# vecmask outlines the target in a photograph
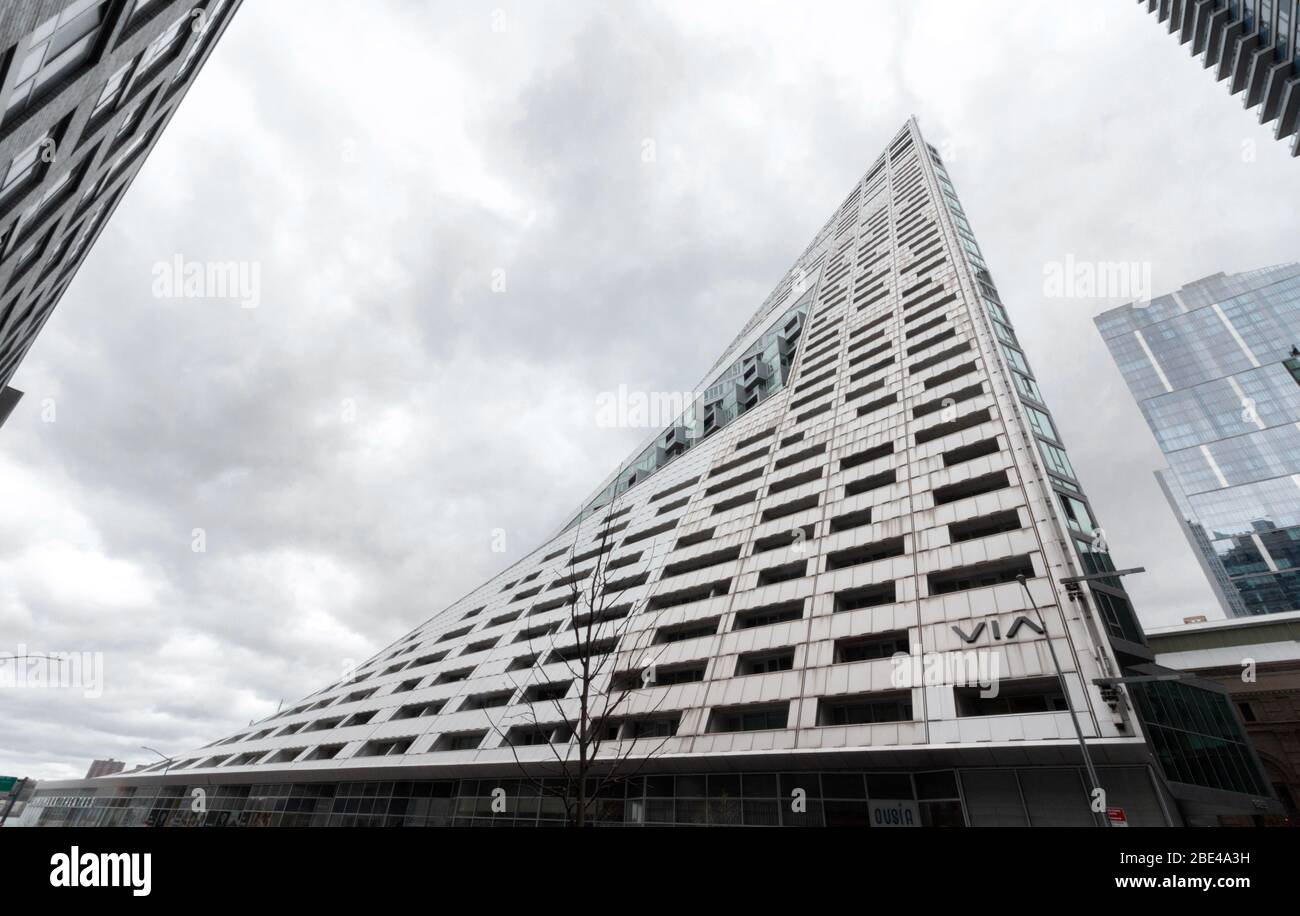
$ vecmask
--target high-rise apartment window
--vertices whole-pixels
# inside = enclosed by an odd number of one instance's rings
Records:
[[[112,73],[101,91],[100,95],[91,113],[91,120],[93,121],[115,108],[125,94],[125,87],[139,57],[132,59]]]
[[[654,643],[661,644],[678,642],[716,634],[719,618],[715,616],[706,619],[686,622],[659,628],[656,632]]]
[[[390,718],[397,720],[425,717],[439,714],[445,703],[442,699],[434,702],[409,704],[401,707]]]
[[[0,96],[4,101],[4,112],[0,123],[7,125],[30,106],[36,103],[70,74],[89,60],[106,23],[107,0],[75,0],[65,7],[61,13],[46,20],[16,47],[7,70]]]
[[[377,740],[368,741],[357,754],[358,757],[375,756],[393,756],[405,754],[413,742],[415,738],[398,738],[400,739]]]
[[[737,613],[733,629],[739,630],[765,626],[802,619],[805,603],[803,599],[796,600],[758,607]]]
[[[13,274],[11,279],[16,277],[37,260],[52,236],[53,229],[49,229],[43,236],[38,236],[20,249],[17,255]]]
[[[159,122],[155,121],[149,130],[133,139],[123,150],[121,154],[114,160],[108,171],[111,180],[116,177],[145,146],[149,143],[159,126]]]
[[[736,672],[737,676],[744,676],[792,670],[794,665],[794,648],[789,648],[743,654],[739,657]]]
[[[141,78],[149,76],[154,67],[171,55],[177,52],[184,41],[184,31],[190,19],[188,11],[175,20],[146,47],[132,77],[132,83]]]
[[[786,728],[789,714],[789,703],[780,704],[714,709],[710,717],[709,732],[730,732],[781,729]]]
[[[886,633],[840,639],[836,641],[834,648],[834,663],[846,663],[882,659],[892,657],[895,653],[909,653],[909,639],[907,631],[893,631]]]
[[[1032,561],[1027,554],[952,569],[933,572],[928,575],[929,593],[932,596],[985,587],[1015,581],[1019,575],[1032,579],[1035,575]]]
[[[127,22],[131,23],[135,22],[154,11],[161,6],[164,0],[133,0],[130,10],[127,16]]]
[[[833,699],[822,698],[818,703],[818,724],[822,726],[868,724],[910,721],[913,715],[910,690],[889,693],[853,696]]]
[[[202,48],[213,26],[214,22],[218,19],[227,0],[214,0],[203,12],[202,23],[198,35],[190,47],[180,65],[174,78],[179,81],[187,71]]]
[[[460,751],[477,749],[480,744],[486,736],[487,731],[475,731],[471,732],[451,733],[442,735],[432,747],[432,751]]]
[[[556,701],[563,699],[567,694],[572,683],[571,679],[561,682],[532,685],[525,689],[521,702],[528,704]]]
[[[980,716],[1064,711],[1068,708],[1058,678],[1033,678],[1019,681],[1003,681],[999,686],[997,696],[984,696],[985,691],[979,687],[959,687],[954,690],[957,703],[958,716]]]
[[[27,147],[17,153],[7,166],[0,181],[0,202],[25,185],[36,176],[45,162],[41,155],[43,150],[54,148],[54,129],[52,128]]]
[[[1024,408],[1028,417],[1030,424],[1038,434],[1054,440],[1060,441],[1053,424],[1047,414],[1033,407],[1025,405]]]
[[[545,725],[536,725],[516,726],[509,729],[506,736],[506,745],[510,747],[518,747],[542,745],[568,740],[562,737],[557,738],[557,733],[563,733],[563,727],[547,724]]]
[[[639,718],[631,720],[628,724],[628,737],[634,738],[667,737],[675,736],[680,722],[680,715],[666,715],[660,716]]]
[[[1049,471],[1070,478],[1076,478],[1073,468],[1064,450],[1040,439],[1038,443],[1046,464]]]
[[[1061,503],[1069,525],[1073,529],[1090,536],[1095,533],[1095,524],[1087,505],[1078,499],[1059,493]]]
[[[472,695],[466,698],[460,707],[461,711],[495,708],[508,705],[514,693],[513,688],[508,690],[481,693]]]
[[[30,231],[44,214],[57,205],[81,183],[81,179],[93,157],[93,152],[84,157],[78,165],[65,170],[60,176],[48,185],[40,197],[24,210],[6,244],[6,257],[21,241],[25,241]]]

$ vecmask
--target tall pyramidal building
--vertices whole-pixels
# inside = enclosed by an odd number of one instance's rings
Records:
[[[290,825],[560,823],[571,817],[580,774],[591,821],[622,824],[889,825],[1097,824],[1091,791],[1132,824],[1175,824],[1223,810],[1258,811],[1276,804],[1232,708],[1215,684],[1160,678],[1091,510],[939,155],[910,120],[871,166],[702,380],[701,393],[596,490],[551,540],[336,682],[232,736],[173,759],[99,780],[44,784],[23,815],[27,824],[181,824]]]

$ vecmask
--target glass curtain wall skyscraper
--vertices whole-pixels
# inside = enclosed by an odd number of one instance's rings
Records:
[[[1138,0],[1175,36],[1234,95],[1241,94],[1244,108],[1257,108],[1260,124],[1274,123],[1274,138],[1291,140],[1290,150],[1292,157],[1300,154],[1300,0]]]
[[[1129,304],[1097,316],[1096,324],[1170,465],[1156,474],[1228,617],[1300,610],[1300,265],[1288,264],[1233,275],[1215,274],[1147,303]]]
[[[1096,824],[1075,718],[1110,806],[1124,808],[1131,824],[1177,822],[1186,806],[1268,806],[1270,789],[1221,690],[1192,681],[1159,682],[1140,625],[1098,533],[1095,517],[940,156],[910,120],[868,168],[694,390],[702,393],[654,433],[531,553],[380,651],[353,672],[226,738],[141,769],[87,782],[44,785],[23,819],[32,824],[533,824],[558,822],[565,813],[529,779],[555,780],[573,758],[582,697],[618,708],[599,722],[598,773],[626,764],[632,774],[598,795],[597,822],[624,824]],[[196,787],[210,799],[203,813],[184,804]]]

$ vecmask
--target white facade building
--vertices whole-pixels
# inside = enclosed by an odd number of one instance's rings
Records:
[[[1104,807],[1122,808],[1130,824],[1178,823],[1181,788],[1199,784],[1211,801],[1239,793],[1269,798],[1238,758],[1218,780],[1167,774],[1181,751],[1177,740],[1156,740],[1137,714],[1136,689],[1113,681],[1153,661],[1117,577],[1090,581],[1073,598],[1060,579],[1115,570],[939,157],[911,120],[888,145],[698,387],[703,395],[603,485],[570,524],[534,552],[397,641],[345,678],[229,738],[152,767],[91,782],[43,785],[26,823],[474,823],[562,819],[563,804],[538,795],[528,778],[559,773],[557,758],[572,757],[583,630],[574,610],[606,618],[595,635],[602,672],[591,688],[618,711],[604,723],[598,759],[629,776],[604,790],[594,819],[627,823],[875,824],[1095,824],[1072,708],[1106,793]],[[191,788],[202,784],[209,797],[204,811],[192,811]],[[1249,757],[1224,733],[1225,754]],[[1155,712],[1161,729],[1174,712]]]

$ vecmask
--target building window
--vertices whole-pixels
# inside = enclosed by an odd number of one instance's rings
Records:
[[[873,694],[831,699],[823,698],[818,701],[818,726],[840,726],[912,721],[911,691],[900,691],[886,694]]]
[[[328,760],[336,758],[345,745],[339,744],[333,745],[322,745],[315,748],[302,759],[306,760]]]
[[[416,703],[400,707],[391,718],[395,720],[408,719],[438,715],[445,704],[443,700],[426,703]]]
[[[178,52],[185,39],[184,31],[191,15],[187,11],[175,20],[145,48],[135,69],[131,81],[132,88],[139,80],[150,77],[152,71],[170,56]],[[132,90],[128,88],[128,93]]]
[[[219,17],[227,0],[214,0],[207,9],[203,10],[200,30],[181,63],[174,78],[179,81],[186,73],[198,54],[205,45],[207,37],[212,29],[215,22]]]
[[[513,672],[515,671],[526,670],[534,666],[538,660],[539,654],[529,654],[517,657],[507,666],[507,671]]]
[[[837,640],[834,647],[834,662],[838,664],[882,659],[891,657],[899,653],[907,653],[911,650],[907,631],[901,630],[866,636],[851,637]]]
[[[1129,684],[1130,694],[1149,735],[1153,753],[1170,781],[1265,796],[1268,789],[1252,753],[1249,740],[1239,727],[1229,705],[1228,697],[1217,691],[1178,680]]]
[[[129,61],[112,74],[104,86],[90,116],[91,121],[94,122],[115,108],[124,96],[128,80],[139,58]]]
[[[1006,470],[991,473],[935,488],[932,492],[932,498],[935,505],[943,505],[1009,487],[1011,483]]]
[[[1053,473],[1072,479],[1077,479],[1073,468],[1064,450],[1041,439],[1037,439],[1048,470]]]
[[[1058,494],[1069,527],[1074,530],[1090,536],[1096,533],[1095,523],[1086,504],[1080,500],[1064,494]]]
[[[1040,435],[1059,442],[1060,438],[1055,429],[1050,418],[1046,413],[1028,405],[1023,405],[1025,412],[1034,431]]]
[[[744,676],[792,670],[794,666],[794,651],[793,647],[783,649],[742,654],[738,660],[736,676]]]
[[[398,738],[400,739],[377,740],[368,741],[357,754],[358,757],[381,756],[393,756],[405,754],[413,742],[415,738]]]
[[[789,703],[714,709],[710,715],[708,732],[716,733],[783,729],[787,727],[789,708]]]
[[[147,15],[151,15],[163,4],[163,0],[133,0],[130,10],[126,18],[128,25],[136,23],[142,20]]]
[[[770,567],[759,572],[757,581],[759,586],[771,585],[804,577],[807,572],[807,560],[801,560],[791,563]]]
[[[1036,678],[1017,681],[1001,681],[995,696],[983,696],[984,689],[979,686],[954,688],[958,716],[968,717],[1066,711],[1067,707],[1059,680],[1055,678]]]
[[[36,178],[43,165],[49,164],[41,154],[46,148],[52,151],[55,147],[54,128],[15,155],[6,168],[0,181],[0,203]]]
[[[438,638],[437,642],[444,642],[452,640],[468,634],[474,627],[469,626],[447,631]]]
[[[929,595],[933,596],[1016,581],[1019,575],[1032,579],[1035,575],[1032,561],[1027,554],[994,561],[928,574]]]
[[[737,613],[733,627],[734,630],[749,629],[802,619],[804,608],[804,599],[797,600],[762,606]]]
[[[493,637],[488,639],[475,642],[467,645],[461,654],[467,655],[489,650],[495,646],[500,637]]]
[[[29,231],[47,212],[56,206],[81,183],[82,178],[93,156],[93,152],[78,165],[67,169],[59,177],[49,184],[39,198],[24,210],[8,240],[8,249],[6,255],[16,247],[17,243],[24,240]]]
[[[955,543],[983,538],[1020,529],[1021,525],[1018,510],[1012,509],[1005,511],[951,523],[948,527],[950,542]]]
[[[129,163],[152,139],[159,126],[160,122],[156,122],[143,134],[130,141],[119,156],[114,160],[108,171],[109,181],[118,176]]]
[[[34,239],[18,250],[15,261],[15,265],[11,277],[11,282],[17,279],[31,266],[36,262],[52,237],[53,230],[52,228],[44,234]]]
[[[637,718],[630,720],[627,724],[627,737],[634,739],[658,737],[663,738],[675,736],[680,723],[680,715],[671,715]]]
[[[509,729],[506,735],[506,745],[510,747],[520,747],[562,743],[568,740],[566,727],[552,724],[536,725],[515,726]]]
[[[883,583],[835,593],[834,612],[840,612],[850,611],[892,603],[896,600],[896,590],[894,581],[888,581]]]
[[[612,688],[620,692],[633,689],[658,687],[678,684],[700,682],[704,680],[707,662],[691,662],[669,666],[655,666],[615,673],[612,680]]]
[[[531,704],[552,701],[558,701],[564,698],[569,691],[572,680],[552,683],[531,685],[523,692],[522,703]]]
[[[440,736],[430,750],[436,751],[461,751],[477,749],[487,734],[485,730],[445,734]]]
[[[73,0],[60,14],[49,18],[15,48],[3,85],[4,113],[0,122],[7,127],[20,114],[39,101],[65,78],[90,59],[106,22],[107,0]]]
[[[702,620],[693,621],[662,627],[656,631],[654,642],[658,644],[674,643],[692,639],[715,635],[718,628],[719,617],[715,616]]]
[[[515,691],[508,690],[482,693],[469,696],[461,705],[460,711],[496,708],[508,705]]]
[[[132,106],[124,116],[114,136],[114,142],[121,143],[132,134],[142,121],[152,95],[150,97]]]

